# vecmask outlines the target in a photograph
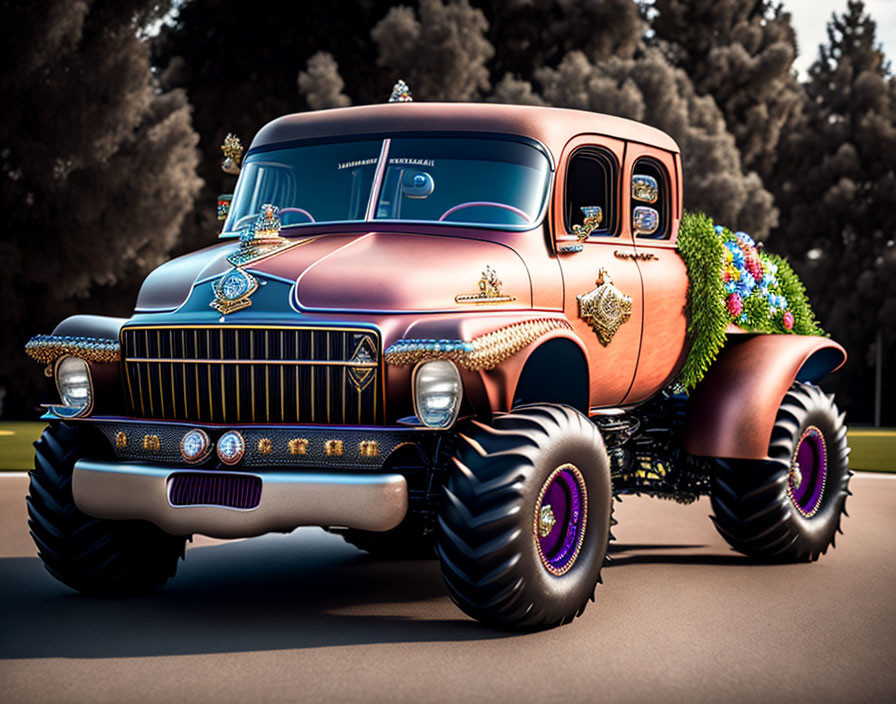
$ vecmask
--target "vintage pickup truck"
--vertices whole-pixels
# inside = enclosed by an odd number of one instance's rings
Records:
[[[227,157],[226,170],[240,173],[218,243],[164,264],[147,277],[128,320],[78,314],[28,343],[28,351],[54,378],[61,399],[46,408],[47,429],[37,444],[28,502],[31,531],[42,559],[55,578],[86,593],[117,593],[156,588],[173,575],[188,536],[243,537],[319,525],[374,553],[395,557],[438,557],[450,597],[469,615],[499,627],[532,629],[569,622],[593,599],[610,538],[614,495],[636,492],[685,501],[711,495],[715,524],[734,549],[761,560],[812,561],[828,548],[840,524],[849,478],[845,426],[832,400],[813,383],[843,363],[845,351],[825,336],[749,333],[732,323],[718,360],[690,394],[675,393],[673,383],[688,354],[688,271],[675,245],[682,216],[682,162],[677,144],[665,133],[636,122],[588,112],[523,106],[397,102],[284,116],[261,128],[243,159]]]

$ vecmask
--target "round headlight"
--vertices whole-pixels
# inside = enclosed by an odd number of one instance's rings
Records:
[[[90,405],[91,401],[91,383],[89,366],[85,360],[71,356],[65,356],[57,364],[55,370],[56,384],[63,406],[82,409]]]
[[[460,375],[454,363],[446,360],[437,360],[421,363],[416,367],[414,375],[414,402],[416,415],[426,426],[436,428],[446,428],[452,425],[457,417],[462,397],[462,384]]]

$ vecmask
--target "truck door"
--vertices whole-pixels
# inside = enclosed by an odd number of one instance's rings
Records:
[[[640,349],[642,322],[642,287],[634,240],[626,225],[629,196],[621,187],[625,150],[625,142],[597,136],[580,136],[567,143],[560,161],[553,203],[553,230],[564,283],[564,309],[575,331],[588,347],[590,374],[590,402],[592,408],[620,405],[628,394],[634,378]]]
[[[626,152],[623,183],[631,199],[624,217],[630,222],[643,284],[643,332],[638,364],[633,384],[625,399],[625,405],[641,402],[668,385],[680,369],[685,359],[687,322],[685,308],[688,283],[686,268],[676,249],[676,241],[681,214],[680,181],[680,162],[674,154],[657,149],[629,143]]]

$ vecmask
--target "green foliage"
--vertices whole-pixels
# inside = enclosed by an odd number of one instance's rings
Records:
[[[777,255],[769,255],[770,260],[778,266],[777,276],[783,294],[788,300],[790,309],[794,316],[793,333],[803,335],[816,335],[821,336],[826,334],[817,322],[814,312],[810,306],[805,288],[800,280],[786,259]]]
[[[720,275],[724,254],[724,248],[721,240],[715,232],[712,219],[702,213],[687,212],[682,216],[677,243],[679,252],[685,262],[689,280],[686,308],[688,323],[687,333],[690,350],[684,365],[676,382],[676,386],[685,391],[690,390],[703,378],[725,343],[725,331],[729,320],[724,304],[725,292]]]
[[[804,287],[787,262],[782,258],[759,251],[745,233],[734,233],[728,228],[714,226],[712,219],[702,213],[686,212],[681,222],[677,246],[688,272],[689,286],[686,306],[689,353],[675,385],[678,390],[687,391],[695,387],[707,372],[725,343],[727,326],[732,323],[751,332],[769,334],[823,335],[808,302]]]

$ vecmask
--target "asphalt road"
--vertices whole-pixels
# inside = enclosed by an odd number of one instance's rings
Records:
[[[659,500],[628,498],[617,507],[617,543],[596,602],[572,625],[542,633],[517,635],[491,631],[466,618],[446,597],[436,562],[378,562],[318,529],[237,542],[197,540],[175,580],[153,596],[123,600],[100,600],[81,597],[55,582],[42,568],[27,532],[23,498],[27,479],[0,475],[0,701],[105,702],[453,701],[576,702],[893,702],[896,693],[896,477],[856,475],[839,546],[813,565],[761,566],[730,552],[711,526],[707,499],[686,507]]]

